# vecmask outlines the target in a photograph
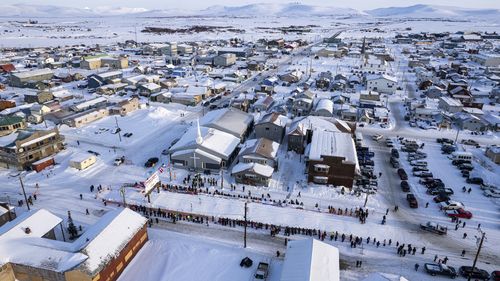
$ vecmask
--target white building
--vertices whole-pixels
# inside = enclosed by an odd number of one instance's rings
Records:
[[[387,75],[383,74],[381,75],[377,75],[369,76],[366,78],[367,84],[367,90],[372,91],[376,91],[381,93],[385,93],[392,94],[396,92],[397,88],[397,79],[394,77]]]
[[[335,247],[315,239],[292,240],[288,244],[282,270],[280,281],[319,281],[317,280],[340,281],[340,275],[339,250]]]

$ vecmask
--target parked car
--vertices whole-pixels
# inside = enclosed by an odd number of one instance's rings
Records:
[[[461,170],[461,173],[462,177],[467,178],[471,177],[470,176],[470,171],[466,170]]]
[[[476,267],[474,267],[474,269],[470,266],[461,266],[459,269],[459,271],[460,275],[466,278],[470,277],[474,279],[486,280],[490,279],[488,278],[490,277],[488,272],[482,269],[480,269]]]
[[[464,204],[462,202],[454,201],[443,201],[445,202],[440,202],[440,205],[441,209],[446,210],[454,210],[461,209],[465,208]]]
[[[452,164],[456,166],[463,164],[471,164],[471,161],[470,160],[454,159],[456,160],[452,160]]]
[[[386,142],[386,146],[390,148],[394,147],[394,144],[392,140],[391,139],[387,139]]]
[[[488,190],[484,190],[483,193],[486,197],[500,198],[500,191],[493,189],[486,189]]]
[[[415,171],[417,172],[413,172],[413,175],[417,177],[433,177],[433,174],[431,172],[425,171]]]
[[[395,158],[399,158],[399,153],[397,149],[393,148],[392,150],[391,148],[391,156]]]
[[[256,272],[254,276],[254,280],[266,280],[268,275],[269,268],[269,264],[268,263],[260,262],[258,265]]]
[[[449,201],[450,199],[450,197],[448,195],[444,194],[440,194],[438,195],[433,198],[434,202],[438,203],[446,201]]]
[[[146,161],[145,166],[145,167],[149,168],[153,167],[158,163],[159,159],[157,157],[154,157],[150,158]]]
[[[453,195],[454,193],[454,191],[450,188],[430,188],[427,190],[427,194],[432,195],[437,195],[443,193],[447,195]]]
[[[472,171],[474,168],[475,167],[471,164],[461,164],[457,167],[462,171],[464,170],[468,171]]]
[[[443,154],[450,154],[455,151],[456,151],[457,148],[453,145],[451,145],[445,144],[447,145],[443,145],[441,149]]]
[[[428,163],[426,161],[418,160],[413,160],[415,161],[410,161],[410,165],[413,166],[415,166],[426,167]]]
[[[397,171],[398,174],[401,180],[408,180],[408,176],[406,172],[403,168],[399,168]]]
[[[100,156],[100,153],[90,150],[87,151],[87,152],[95,155],[96,156]]]
[[[466,181],[468,184],[477,184],[482,185],[484,183],[482,178],[478,177],[474,177],[472,178],[467,178]]]
[[[165,150],[162,150],[161,154],[164,155],[168,155],[169,151],[168,149],[163,149]]]
[[[376,141],[378,141],[382,139],[383,137],[384,136],[380,134],[376,134],[372,136],[372,139]]]
[[[443,182],[439,181],[435,181],[431,182],[424,185],[428,188],[443,188],[445,187]]]
[[[412,172],[419,172],[423,171],[427,172],[430,170],[426,167],[424,167],[416,166],[412,168]]]
[[[445,212],[447,216],[452,217],[468,219],[471,219],[472,217],[472,213],[469,211],[465,210],[461,208],[459,209],[453,210],[449,210]]]
[[[415,194],[410,193],[408,194],[407,195],[407,200],[409,204],[410,208],[418,208],[418,201],[417,201],[415,196],[413,195]]]
[[[454,267],[448,266],[444,264],[425,263],[424,265],[425,271],[429,274],[433,276],[440,275],[447,276],[453,279],[457,277],[458,275]]]
[[[118,166],[124,163],[125,159],[125,158],[123,155],[122,157],[116,158],[114,161],[114,165],[117,166]]]
[[[468,140],[462,140],[461,143],[466,145],[470,145],[474,146],[479,147],[479,144],[475,141],[471,139],[466,139]]]
[[[410,187],[408,182],[406,180],[402,180],[400,185],[402,189],[404,192],[408,192],[410,191]]]
[[[491,279],[494,281],[500,281],[500,270],[495,270],[497,271],[493,271],[491,274]]]
[[[437,224],[439,223],[431,222],[430,221],[424,224],[420,224],[420,228],[423,230],[424,230],[435,233],[441,235],[445,235],[447,232],[447,227]]]
[[[450,139],[446,138],[438,138],[437,141],[439,143],[454,144],[454,141]]]

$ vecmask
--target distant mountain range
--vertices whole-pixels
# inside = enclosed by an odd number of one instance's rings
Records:
[[[129,15],[139,17],[196,16],[235,16],[239,17],[252,16],[353,16],[365,17],[367,16],[380,17],[439,18],[496,17],[500,17],[500,9],[470,9],[448,6],[426,5],[416,5],[405,7],[390,7],[364,11],[348,8],[342,8],[326,6],[319,6],[296,3],[280,4],[262,3],[237,6],[213,6],[200,10],[155,9],[151,10],[140,8],[112,7],[86,8],[79,8],[45,5],[15,4],[9,5],[4,5],[0,4],[1,17],[35,18],[40,17],[95,17]]]
[[[424,18],[447,18],[470,17],[500,17],[500,9],[470,9],[458,7],[446,6],[417,4],[419,5],[415,5],[406,7],[394,7],[382,8],[366,11],[366,13],[376,17],[401,17]]]

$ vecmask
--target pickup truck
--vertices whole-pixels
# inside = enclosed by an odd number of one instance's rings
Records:
[[[449,188],[429,188],[426,193],[430,195],[437,195],[443,193],[447,195],[453,195],[454,193],[453,189]]]
[[[266,280],[268,276],[269,266],[269,264],[268,263],[260,262],[258,265],[256,272],[254,276],[254,280],[256,281],[261,280]]]
[[[457,277],[458,275],[454,267],[448,266],[444,264],[443,264],[424,263],[424,267],[427,273],[433,276],[438,275],[448,276],[449,277],[453,279]]]
[[[424,230],[435,233],[440,235],[444,235],[447,234],[447,227],[445,227],[434,222],[430,222],[430,221],[424,224],[420,224],[420,228],[423,230]]]

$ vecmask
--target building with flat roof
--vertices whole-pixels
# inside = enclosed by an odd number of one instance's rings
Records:
[[[337,186],[344,186],[352,189],[355,176],[359,173],[359,167],[357,159],[357,155],[353,138],[350,134],[338,132],[322,130],[314,130],[312,133],[312,140],[308,147],[307,160],[308,182],[313,182],[319,184],[329,184]]]

